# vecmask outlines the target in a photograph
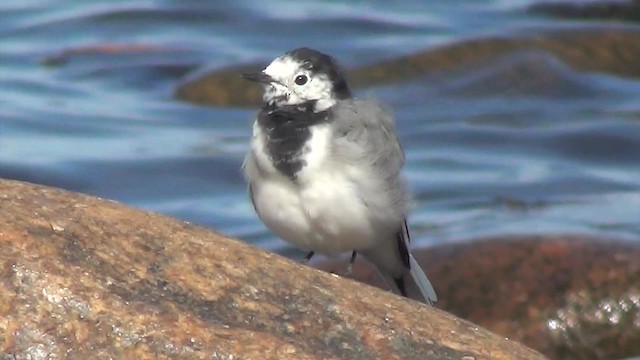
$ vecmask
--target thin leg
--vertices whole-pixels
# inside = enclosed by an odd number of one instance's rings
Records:
[[[345,275],[349,275],[352,274],[353,270],[353,265],[356,259],[357,255],[357,251],[354,250],[351,255],[351,257]]]
[[[399,277],[401,278],[395,278],[393,279],[400,292],[401,295],[405,297],[409,297],[408,296],[406,288],[405,281],[403,277]]]
[[[308,263],[312,258],[315,254],[315,252],[314,251],[310,251],[304,258],[302,261],[302,263]]]

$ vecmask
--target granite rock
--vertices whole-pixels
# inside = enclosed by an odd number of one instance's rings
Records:
[[[367,359],[545,359],[540,354],[443,311],[401,298],[384,291],[309,267],[228,238],[206,229],[160,215],[129,208],[120,204],[57,189],[0,179],[0,352],[2,359]]]

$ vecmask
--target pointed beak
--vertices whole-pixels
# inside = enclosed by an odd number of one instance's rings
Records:
[[[252,81],[268,84],[274,83],[275,81],[272,77],[263,72],[258,72],[254,73],[246,73],[241,75],[242,78]]]

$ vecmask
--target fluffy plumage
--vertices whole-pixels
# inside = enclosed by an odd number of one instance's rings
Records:
[[[429,281],[409,252],[409,234],[405,219],[408,212],[409,197],[401,172],[404,162],[404,155],[395,133],[393,117],[375,101],[353,99],[340,69],[331,57],[306,47],[292,51],[274,60],[262,73],[247,75],[249,79],[263,82],[265,89],[264,98],[265,104],[254,124],[251,148],[245,160],[244,169],[253,204],[260,218],[273,232],[284,240],[305,249],[331,255],[351,251],[361,253],[376,266],[393,290],[405,296],[411,295],[431,304],[438,299]]]

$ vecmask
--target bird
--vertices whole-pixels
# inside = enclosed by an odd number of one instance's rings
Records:
[[[262,105],[253,123],[250,146],[242,167],[248,186],[249,197],[260,220],[279,238],[309,252],[304,260],[309,260],[317,253],[333,256],[351,251],[350,271],[358,253],[374,265],[393,292],[432,305],[437,301],[436,291],[410,251],[410,236],[406,218],[409,211],[410,195],[401,172],[405,162],[404,153],[395,131],[394,119],[387,107],[376,100],[355,98],[336,59],[317,50],[302,46],[275,58],[263,71],[241,74],[245,79],[260,83],[263,91]]]

